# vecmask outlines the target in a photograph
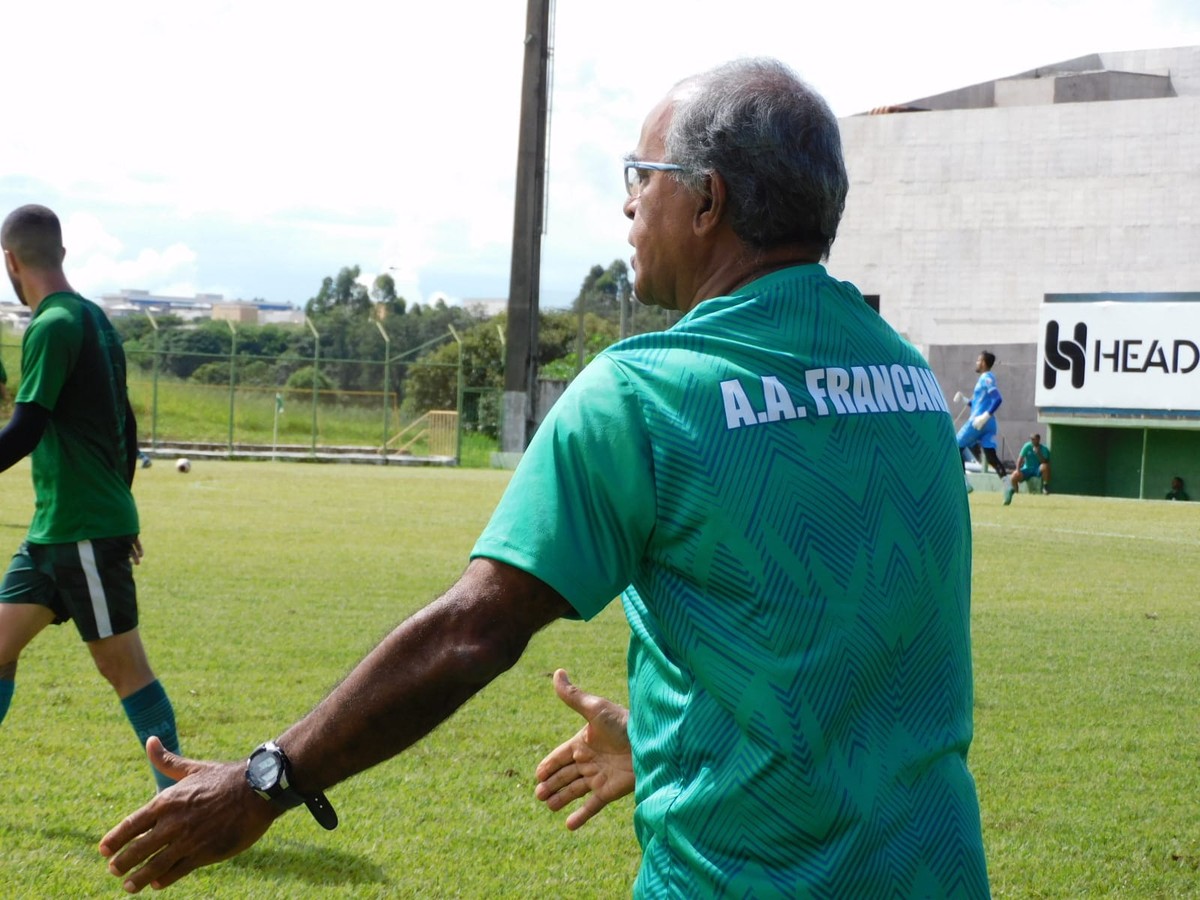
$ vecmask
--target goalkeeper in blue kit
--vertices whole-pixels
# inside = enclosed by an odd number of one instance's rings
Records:
[[[995,362],[995,354],[983,349],[977,360],[975,370],[979,375],[972,397],[970,416],[957,433],[957,444],[963,457],[964,465],[972,457],[981,463],[984,457],[1003,481],[1005,494],[1005,506],[1011,501],[1012,489],[1007,474],[1007,469],[997,454],[997,425],[995,413],[1003,402],[995,377],[991,370]],[[967,485],[968,493],[972,490],[969,481]]]

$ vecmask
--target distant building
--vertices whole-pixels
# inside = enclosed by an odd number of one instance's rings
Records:
[[[1200,46],[1093,54],[839,120],[851,187],[830,262],[831,272],[856,284],[892,325],[925,352],[946,392],[971,392],[974,360],[984,347],[997,354],[996,372],[1005,400],[998,414],[1005,458],[1012,458],[1029,434],[1058,415],[1037,407],[1034,394],[1045,364],[1044,303],[1053,298],[1103,295],[1165,299],[1186,303],[1200,291]],[[1155,421],[1186,420],[1200,415],[1200,386],[1191,410],[1159,411]],[[1068,471],[1055,448],[1055,483],[1067,487]],[[1185,440],[1172,458],[1183,464],[1183,452],[1200,454],[1199,446]],[[1149,420],[1125,417],[1125,426],[1139,428]],[[1191,332],[1170,338],[1198,342]]]
[[[10,329],[17,332],[23,332],[31,319],[31,311],[25,305],[15,302],[7,303],[0,303],[0,328]]]
[[[259,324],[259,309],[257,305],[243,302],[234,302],[230,303],[213,303],[211,317],[215,321],[229,321],[242,324]]]
[[[201,293],[189,298],[153,294],[145,290],[123,289],[117,293],[101,295],[98,302],[112,318],[131,314],[174,315],[189,321],[205,318],[248,324],[303,324],[303,310],[288,304],[259,301],[225,300],[222,294]]]
[[[507,298],[470,298],[461,300],[461,307],[471,314],[480,318],[489,318],[507,311]]]

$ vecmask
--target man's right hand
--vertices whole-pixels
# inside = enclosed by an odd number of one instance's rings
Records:
[[[560,699],[587,720],[587,724],[575,735],[543,759],[535,771],[538,782],[534,795],[553,811],[558,811],[578,798],[586,796],[585,802],[568,816],[565,824],[569,830],[578,829],[609,803],[632,792],[636,784],[627,732],[628,710],[602,697],[585,692],[571,684],[565,671],[559,668],[554,674],[554,687]]]
[[[217,763],[189,760],[166,751],[156,736],[147,741],[147,754],[155,769],[179,781],[110,831],[101,840],[98,851],[109,860],[109,871],[118,877],[125,876],[124,889],[135,894],[148,885],[157,890],[169,886],[196,869],[232,857],[256,842],[281,813],[255,793],[245,780],[245,762]]]

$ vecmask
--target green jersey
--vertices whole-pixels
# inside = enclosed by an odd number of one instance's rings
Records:
[[[1050,447],[1040,443],[1036,450],[1032,441],[1027,441],[1022,447],[1018,456],[1018,468],[1025,470],[1038,470],[1043,462],[1049,462],[1051,457]]]
[[[871,309],[857,290],[812,265],[775,272],[728,296],[703,301],[666,333],[636,336],[608,349],[584,370],[543,421],[474,553],[524,569],[554,587],[586,619],[620,593],[629,623],[630,734],[636,776],[635,828],[644,853],[634,894],[646,897],[987,896],[988,890],[977,797],[966,759],[972,736],[972,684],[969,625],[970,523],[951,417],[927,362]]]
[[[35,403],[51,412],[44,435],[31,455],[36,507],[26,540],[38,544],[65,543],[138,534],[138,516],[129,484],[129,457],[125,429],[127,405],[125,359],[118,335],[97,305],[77,295],[59,292],[41,301],[24,335],[22,346],[22,376],[15,402]]]

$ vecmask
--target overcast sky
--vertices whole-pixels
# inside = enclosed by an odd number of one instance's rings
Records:
[[[64,220],[68,274],[77,290],[93,296],[127,287],[186,297],[198,292],[301,304],[343,266],[359,264],[367,276],[390,270],[408,300],[503,298],[508,291],[525,0],[426,3],[344,0],[322,6],[267,0],[165,3],[160,0],[46,0],[7,5],[0,34],[0,90],[4,122],[0,150],[0,215],[25,202],[50,204]],[[1194,0],[1030,0],[969,4],[956,0],[808,4],[778,0],[606,0],[564,0],[556,9],[547,230],[543,243],[542,304],[568,304],[591,265],[628,257],[619,160],[636,142],[642,118],[675,80],[737,56],[766,55],[780,57],[819,90],[840,117],[1096,52],[1200,44],[1200,4]]]

